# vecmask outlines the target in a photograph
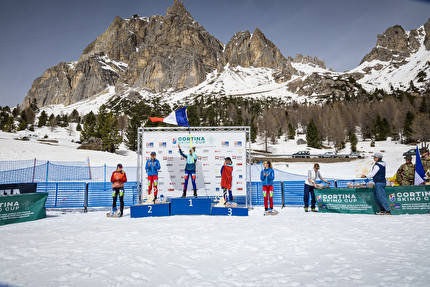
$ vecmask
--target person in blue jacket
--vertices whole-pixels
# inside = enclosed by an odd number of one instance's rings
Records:
[[[150,195],[152,190],[153,191],[154,199],[154,203],[157,198],[158,190],[158,172],[161,168],[160,163],[156,158],[156,154],[153,150],[153,152],[151,152],[151,157],[147,161],[145,167],[146,173],[147,171],[148,185],[148,195]]]
[[[263,164],[263,169],[260,174],[260,179],[263,183],[263,187],[264,205],[266,211],[268,211],[268,200],[269,198],[270,205],[270,209],[273,210],[273,182],[275,177],[271,162],[266,160]]]
[[[374,194],[374,198],[376,205],[379,210],[376,214],[381,215],[391,215],[391,211],[390,206],[388,203],[385,191],[386,181],[386,163],[382,159],[383,157],[381,153],[374,153],[374,159],[375,163],[372,168],[371,172],[366,175],[360,176],[363,178],[373,178],[375,185]]]
[[[194,197],[197,197],[196,176],[196,162],[198,158],[198,157],[195,152],[195,147],[189,150],[189,154],[187,155],[182,151],[180,146],[178,143],[179,152],[182,157],[186,158],[186,162],[184,180],[184,188],[182,196],[182,199],[186,197],[187,188],[188,184],[188,179],[191,177],[194,193]]]

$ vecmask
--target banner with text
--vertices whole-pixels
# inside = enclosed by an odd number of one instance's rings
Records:
[[[374,189],[362,188],[350,189],[331,189],[319,190],[315,189],[315,193],[319,210],[321,212],[355,213],[362,214],[373,214],[378,211],[374,200]],[[385,187],[386,195],[392,214],[426,214],[430,212],[430,186],[426,185],[420,186],[405,186]]]
[[[23,194],[4,196],[0,196],[0,225],[22,222],[30,221],[40,219],[46,217],[45,203],[49,193],[23,193]]]
[[[159,174],[159,193],[171,198],[181,196],[184,184],[185,160],[179,153],[178,144],[180,145],[183,153],[188,154],[191,147],[196,147],[196,153],[198,157],[196,164],[196,183],[199,196],[214,196],[218,195],[222,196],[222,191],[220,186],[221,180],[221,168],[223,165],[225,157],[231,157],[233,164],[233,177],[232,188],[233,196],[246,194],[246,133],[239,131],[231,131],[227,132],[217,131],[194,131],[191,135],[191,140],[188,132],[180,131],[176,132],[144,132],[142,137],[144,161],[143,164],[150,158],[150,153],[155,150],[157,159],[160,161],[161,167]],[[191,181],[188,184],[188,194],[192,194]],[[141,196],[145,197],[146,193]]]

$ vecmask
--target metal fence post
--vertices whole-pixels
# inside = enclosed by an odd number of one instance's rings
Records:
[[[283,181],[281,181],[281,192],[282,204],[281,209],[285,207],[284,192],[284,188]]]
[[[46,176],[46,185],[48,183],[49,173],[49,161],[47,161]]]
[[[88,185],[90,184],[86,183],[85,190],[84,208],[84,213],[88,212],[88,187]]]

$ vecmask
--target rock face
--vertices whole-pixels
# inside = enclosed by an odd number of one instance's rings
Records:
[[[424,24],[424,29],[421,28],[412,30],[408,33],[400,26],[398,25],[388,28],[382,35],[378,33],[376,46],[362,59],[361,64],[367,61],[370,62],[376,59],[384,62],[393,61],[401,65],[403,61],[413,53],[417,52],[420,47],[420,37],[425,37],[424,43],[426,51],[430,51],[430,18],[429,21]]]
[[[68,105],[91,97],[103,91],[109,86],[115,86],[115,91],[119,93],[129,88],[138,89],[146,89],[156,93],[171,89],[191,88],[205,80],[207,74],[215,69],[222,70],[227,63],[233,66],[273,68],[276,72],[276,81],[281,82],[288,80],[297,72],[274,44],[266,38],[260,30],[256,28],[252,35],[247,31],[235,34],[226,46],[206,31],[200,24],[196,22],[180,1],[174,0],[173,6],[168,8],[165,16],[156,15],[149,18],[136,15],[128,19],[116,17],[106,31],[85,48],[77,63],[61,63],[45,71],[42,76],[35,80],[24,101],[23,106],[28,106],[32,99],[36,98],[39,106],[54,104]]]
[[[282,79],[282,81],[289,80],[293,74],[297,74],[297,72],[291,65],[290,61],[284,57],[276,46],[269,40],[265,36],[257,27],[252,35],[251,35],[249,31],[239,32],[234,35],[226,45],[224,55],[224,63],[228,63],[233,66],[252,67],[265,67],[274,69],[278,71],[278,79]]]

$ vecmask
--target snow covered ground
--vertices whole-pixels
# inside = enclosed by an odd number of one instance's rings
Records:
[[[106,218],[105,211],[92,211],[88,213],[50,211],[47,218],[41,220],[2,226],[0,241],[0,286],[259,286],[426,286],[430,280],[430,265],[427,255],[430,251],[429,233],[430,215],[381,216],[315,213],[306,213],[300,208],[286,208],[281,210],[278,216],[263,216],[263,209],[258,207],[251,211],[249,217],[193,216],[178,216],[151,218]]]
[[[47,211],[47,218],[36,221],[0,226],[0,286],[426,286],[430,280],[430,264],[426,255],[430,252],[429,235],[430,215],[409,215],[387,216],[317,213],[305,213],[302,208],[292,207],[279,209],[279,216],[263,216],[263,207],[255,207],[246,217],[200,216],[178,216],[151,218],[130,218],[128,208],[123,218],[106,218],[106,210],[94,209],[87,213],[68,210]],[[136,155],[122,147],[115,154],[75,149],[78,145],[70,140],[79,140],[79,135],[68,136],[62,128],[52,133],[46,127],[33,133],[42,137],[46,134],[52,139],[57,139],[58,143],[47,144],[38,142],[34,139],[27,141],[13,140],[20,135],[0,132],[0,160],[39,159],[60,161],[85,161],[88,157],[92,165],[116,165],[119,161],[126,167],[136,165]],[[360,142],[357,148],[370,157],[343,163],[321,163],[321,170],[324,177],[353,178],[372,161],[370,154],[381,151],[388,165],[388,175],[393,175],[403,161],[402,153],[412,147],[385,140],[372,149],[369,142]],[[280,141],[278,145],[270,146],[270,152],[285,154],[307,149],[306,146],[297,146],[295,141]],[[274,167],[290,172],[304,175],[312,167],[310,163],[278,163]],[[253,149],[263,149],[261,144],[252,144]],[[310,148],[311,154],[323,152]]]

